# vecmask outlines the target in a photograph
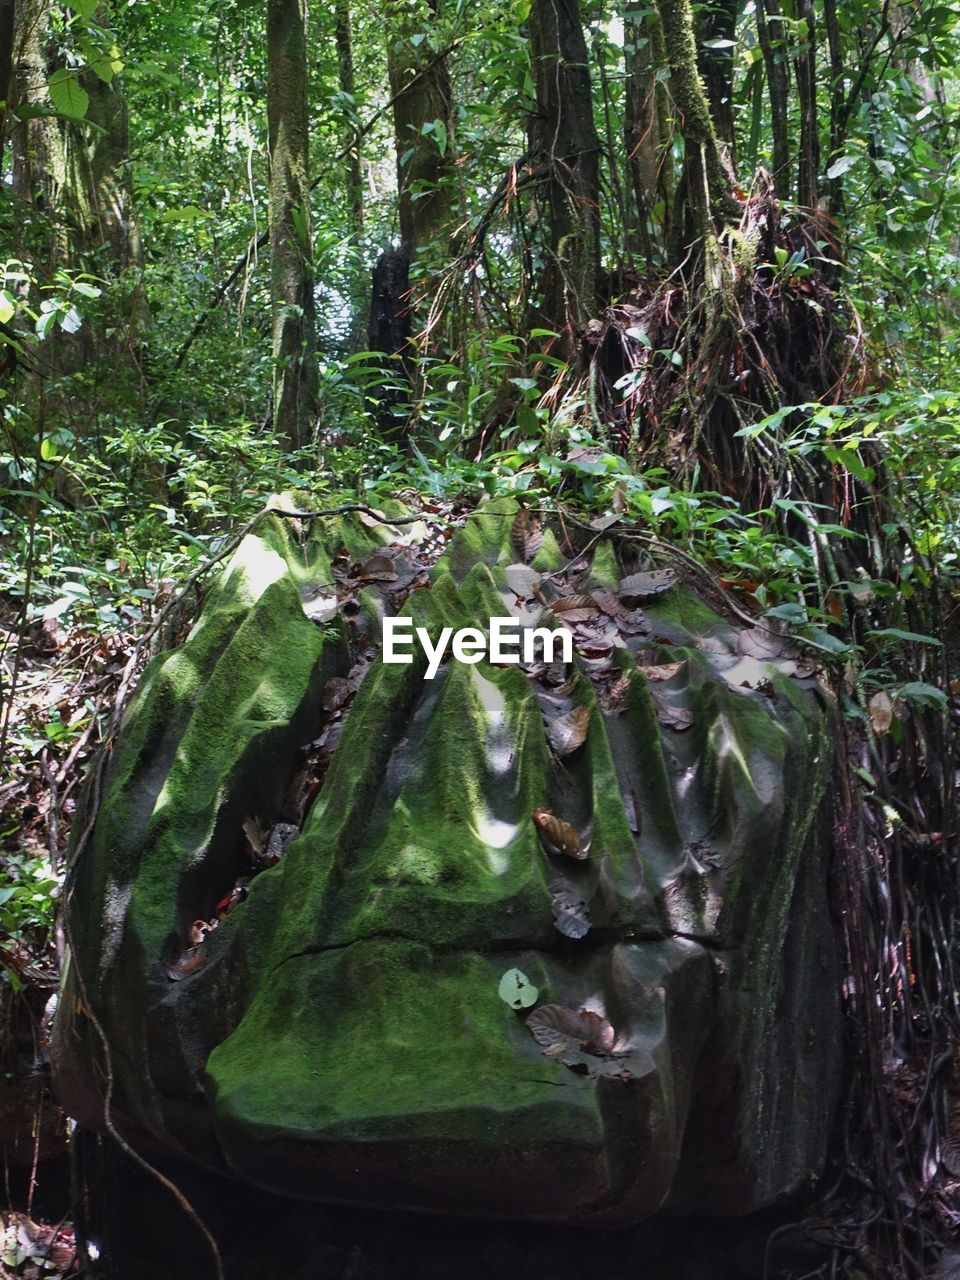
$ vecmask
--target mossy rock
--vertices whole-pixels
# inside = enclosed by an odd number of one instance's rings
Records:
[[[398,529],[352,516],[295,524],[271,514],[241,544],[183,646],[148,665],[107,765],[97,817],[68,898],[72,954],[55,1027],[56,1081],[65,1106],[88,1127],[103,1127],[103,1054],[83,1007],[89,1000],[111,1044],[115,1121],[132,1142],[295,1197],[492,1216],[625,1224],[661,1210],[742,1214],[808,1188],[821,1171],[836,1102],[839,1070],[838,960],[826,901],[831,846],[822,808],[832,763],[831,708],[815,679],[756,662],[744,686],[740,634],[681,581],[644,606],[647,622],[605,660],[605,686],[590,656],[575,659],[581,677],[559,691],[544,684],[542,669],[447,661],[429,682],[422,654],[399,666],[375,657],[344,719],[342,735],[305,818],[292,799],[304,749],[329,719],[323,696],[399,603],[390,583],[364,582],[352,610],[317,626],[303,602],[333,589],[338,555],[359,562],[398,539]],[[476,510],[401,607],[432,634],[510,614],[529,627],[543,620],[506,586],[516,504],[499,499]],[[612,1052],[545,1053],[519,1013],[498,998],[500,977],[518,967],[547,1003],[601,1015],[617,1034]],[[170,981],[194,919],[208,920],[250,859],[243,825],[295,821],[301,831],[277,865],[263,871],[202,945],[203,968]],[[530,815],[546,805],[589,840],[588,856],[578,861],[548,852]],[[584,551],[583,590],[606,587],[637,567],[612,538]],[[551,751],[547,722],[571,705],[586,707],[586,742],[562,760]],[[572,939],[554,925],[558,881],[583,903],[590,931]],[[561,528],[549,530],[534,564],[547,576],[568,565]]]

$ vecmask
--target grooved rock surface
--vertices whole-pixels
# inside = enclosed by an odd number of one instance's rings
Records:
[[[89,1127],[102,1127],[103,1058],[82,1006],[84,989],[112,1044],[115,1120],[131,1141],[291,1196],[484,1216],[626,1224],[658,1211],[743,1214],[810,1187],[822,1168],[839,1082],[838,962],[827,900],[830,845],[822,804],[832,768],[831,710],[814,677],[779,647],[720,618],[682,581],[617,611],[616,584],[641,569],[635,543],[582,539],[579,553],[548,528],[533,557],[541,598],[519,599],[504,570],[518,560],[514,503],[498,500],[474,511],[427,575],[422,528],[344,517],[299,525],[268,516],[241,545],[183,646],[149,663],[105,773],[101,806],[69,900],[72,955],[55,1028],[56,1081],[66,1108]],[[556,625],[543,604],[574,593],[591,602],[573,669],[446,661],[431,682],[419,647],[409,665],[386,665],[375,652],[383,616],[399,607],[432,633],[511,614],[525,626]],[[519,968],[546,1004],[594,1014],[611,1028],[610,1042],[544,1046],[497,992],[502,974]],[[575,829],[588,853],[581,861],[549,850],[530,815],[544,806]],[[301,828],[278,861],[237,891],[264,833],[283,821]],[[561,757],[551,750],[550,725],[577,706],[588,728],[583,744]],[[558,900],[574,902],[589,931],[572,939],[556,926]],[[356,590],[334,602],[334,584],[352,572]]]

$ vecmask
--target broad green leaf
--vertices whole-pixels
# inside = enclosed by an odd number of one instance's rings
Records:
[[[60,326],[63,331],[71,334],[77,332],[82,324],[82,318],[77,308],[72,306],[60,316]]]
[[[15,299],[9,290],[0,290],[0,324],[5,324],[9,322],[15,313],[16,307]]]
[[[532,985],[528,977],[519,969],[514,968],[508,970],[502,975],[498,989],[498,996],[512,1008],[516,1010],[528,1008],[535,1004],[539,997],[539,990]]]
[[[870,634],[874,637],[891,638],[937,646],[941,646],[941,641],[934,637],[896,628],[883,628],[874,630]]]
[[[826,172],[827,179],[834,179],[840,177],[848,171],[862,159],[862,155],[850,155],[848,154],[840,157],[831,164]]]
[[[908,702],[913,706],[921,709],[932,708],[943,711],[947,709],[948,703],[945,693],[935,686],[921,682],[909,682],[903,686],[901,692]]]
[[[93,18],[100,0],[71,0],[70,7],[73,11],[86,20]]]
[[[61,114],[78,119],[85,116],[89,103],[89,96],[79,83],[78,73],[61,68],[54,72],[47,83],[51,100],[56,108]]]

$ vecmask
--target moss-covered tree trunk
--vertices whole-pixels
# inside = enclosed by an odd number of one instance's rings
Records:
[[[293,450],[309,442],[316,402],[315,305],[311,264],[307,44],[307,0],[269,0],[267,18],[268,86],[267,95],[270,174],[271,293],[273,321],[274,396],[274,429]]]
[[[657,0],[663,27],[665,50],[670,72],[670,90],[677,112],[685,147],[684,196],[694,235],[708,248],[719,224],[732,212],[730,191],[732,175],[722,153],[705,88],[698,67],[691,0]]]
[[[434,257],[442,256],[441,238],[448,232],[454,211],[455,185],[450,144],[453,137],[452,94],[447,56],[434,50],[429,39],[431,22],[440,17],[438,0],[429,3],[430,18],[426,18],[423,6],[411,6],[408,0],[390,0],[386,11],[389,23],[387,54],[397,159],[400,235],[405,249],[411,256],[432,245]]]
[[[541,314],[550,326],[570,332],[596,311],[600,268],[599,165],[600,144],[593,116],[589,63],[578,0],[533,0],[529,20],[529,38],[537,105],[530,122],[530,149],[537,162],[546,167],[546,204],[549,216],[548,258],[541,280]]]

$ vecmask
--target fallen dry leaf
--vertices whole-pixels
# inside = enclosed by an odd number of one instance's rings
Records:
[[[622,605],[618,597],[613,591],[606,588],[600,588],[592,592],[592,599],[595,605],[603,612],[614,617],[622,612]]]
[[[170,981],[180,981],[193,975],[205,967],[207,960],[206,952],[202,945],[195,945],[185,950],[171,965],[164,962],[163,967]]]
[[[538,829],[542,840],[550,852],[562,854],[582,861],[588,857],[588,851],[582,847],[579,837],[572,825],[557,816],[549,808],[541,807],[531,813],[533,820]]]
[[[322,703],[324,710],[329,712],[337,710],[346,703],[354,691],[351,681],[343,677],[332,677],[324,684]]]
[[[504,573],[508,587],[519,597],[529,597],[535,595],[539,590],[542,579],[538,572],[525,564],[513,564],[505,568]]]
[[[655,693],[652,696],[659,722],[665,727],[680,731],[688,730],[692,725],[694,718],[693,712],[688,708],[673,705]]]
[[[534,558],[543,541],[543,533],[540,519],[535,513],[527,509],[521,509],[515,517],[511,530],[511,543],[520,560],[528,562]]]
[[[531,1013],[526,1020],[526,1025],[537,1042],[555,1057],[569,1048],[604,1056],[612,1052],[616,1039],[616,1034],[611,1024],[598,1013],[584,1009],[578,1011],[559,1005],[543,1005]]]
[[[589,932],[590,924],[586,903],[580,893],[570,884],[561,880],[553,880],[549,886],[555,927],[561,934],[576,940],[583,938]]]
[[[771,660],[777,657],[782,653],[784,646],[784,638],[767,629],[756,627],[739,632],[737,640],[737,650],[742,654],[760,660]]]
[[[870,697],[868,704],[871,722],[874,732],[879,737],[885,736],[892,726],[894,711],[893,703],[888,694],[883,690],[879,690]]]
[[[372,580],[381,581],[396,581],[398,576],[393,561],[386,555],[379,553],[375,553],[368,558],[360,568],[359,573],[361,580],[368,581]]]
[[[619,582],[619,589],[621,596],[631,598],[656,596],[674,586],[678,579],[676,572],[669,569],[632,574]]]
[[[667,664],[659,664],[643,666],[638,668],[649,682],[661,682],[671,679],[685,664],[686,659]]]
[[[583,744],[587,736],[590,720],[590,709],[586,706],[579,706],[558,717],[549,727],[548,733],[550,745],[558,757],[566,757],[580,748]]]

